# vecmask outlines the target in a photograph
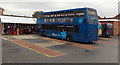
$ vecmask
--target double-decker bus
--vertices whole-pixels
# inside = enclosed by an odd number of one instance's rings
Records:
[[[95,9],[91,8],[78,8],[74,9],[70,9],[66,10],[54,11],[50,12],[36,13],[38,14],[37,23],[39,27],[39,35],[41,35],[51,37],[62,39],[64,39],[68,41],[86,42],[93,42],[98,40],[98,22],[97,13]]]

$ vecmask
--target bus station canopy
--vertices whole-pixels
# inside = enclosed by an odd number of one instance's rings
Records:
[[[97,21],[120,21],[119,19],[100,19]]]
[[[32,18],[22,17],[18,17],[10,16],[6,16],[0,15],[1,23],[15,23],[28,24],[36,24],[36,18]]]

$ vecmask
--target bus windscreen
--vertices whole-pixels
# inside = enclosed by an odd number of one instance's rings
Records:
[[[111,23],[107,23],[107,27],[110,28],[114,27],[113,26]]]
[[[89,17],[90,16],[96,16],[96,11],[92,10],[88,10]]]

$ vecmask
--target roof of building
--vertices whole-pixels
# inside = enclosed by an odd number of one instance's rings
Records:
[[[102,18],[100,17],[98,21],[120,21],[120,14],[116,15],[115,17],[107,18],[106,17]]]
[[[97,21],[120,21],[119,19],[100,19]]]
[[[0,7],[0,10],[3,10],[4,12],[4,9]]]
[[[120,19],[120,13],[113,18],[117,19]]]
[[[19,17],[7,16],[0,15],[1,22],[4,23],[15,23],[28,24],[36,24],[36,18],[31,18]]]

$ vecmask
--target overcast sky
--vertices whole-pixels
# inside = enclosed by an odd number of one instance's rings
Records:
[[[75,8],[90,7],[96,9],[98,11],[98,15],[102,17],[106,16],[107,17],[113,17],[117,15],[118,13],[118,1],[120,0],[18,0],[20,1],[16,0],[12,0],[6,1],[8,0],[2,0],[0,4],[0,8],[1,7],[5,9],[5,13],[8,14],[23,15],[31,16],[33,13],[33,12],[38,11],[46,11],[44,12],[49,11],[54,11],[59,10],[70,9]]]

